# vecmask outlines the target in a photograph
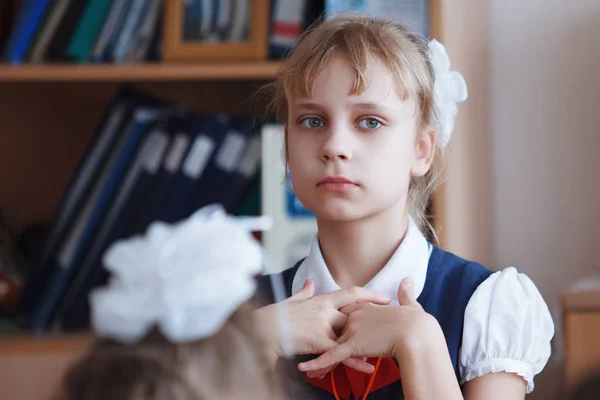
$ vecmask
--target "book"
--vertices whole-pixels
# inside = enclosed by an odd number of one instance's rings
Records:
[[[103,63],[110,47],[114,42],[123,23],[132,0],[114,0],[101,31],[92,50],[91,58],[93,63]]]
[[[155,127],[146,137],[136,158],[128,172],[93,242],[81,263],[75,278],[68,288],[52,320],[52,330],[68,330],[85,328],[89,318],[89,311],[88,294],[93,288],[106,283],[109,275],[107,270],[102,267],[102,255],[112,243],[126,235],[127,225],[131,223],[131,215],[146,199],[170,140],[169,135],[160,129]]]
[[[264,273],[277,273],[289,268],[309,253],[311,245],[317,233],[316,217],[300,203],[294,193],[286,172],[283,136],[283,126],[276,124],[267,124],[262,129],[262,157],[261,180],[262,214],[272,217],[273,225],[271,229],[262,233],[263,242],[267,255],[267,265]]]
[[[71,2],[64,16],[61,20],[54,36],[51,40],[48,48],[48,52],[46,57],[48,61],[57,62],[69,62],[68,51],[68,47],[71,39],[77,28],[80,19],[83,14],[86,5],[89,0],[78,0]]]
[[[9,63],[16,64],[21,64],[25,59],[39,29],[43,22],[47,10],[51,4],[51,0],[27,0],[23,5],[19,13],[17,20],[4,49],[4,60]]]
[[[206,132],[206,116],[194,115],[189,117],[183,129],[191,136],[192,142],[183,162],[173,181],[170,195],[163,199],[157,219],[165,222],[172,223],[177,222],[189,216],[188,201],[197,188],[201,187],[200,183],[209,162],[212,158],[215,148],[217,144],[212,134]]]
[[[134,215],[131,224],[132,234],[144,232],[151,223],[159,218],[163,207],[165,203],[171,196],[176,176],[187,152],[190,147],[192,140],[188,132],[182,130],[186,119],[182,117],[168,119],[159,129],[172,138],[163,160],[155,176],[152,187],[144,201]],[[184,200],[175,198],[174,200],[180,203]]]
[[[303,26],[307,11],[308,0],[275,0],[273,5],[271,31],[269,37],[270,58],[283,58],[286,54],[296,43],[303,31]]]
[[[32,330],[37,331],[46,330],[50,324],[52,316],[64,293],[93,240],[101,223],[139,148],[144,136],[154,123],[162,117],[163,108],[158,107],[139,107],[134,114],[132,123],[120,138],[108,161],[104,167],[99,178],[73,224],[62,240],[60,248],[50,260],[48,268],[50,273],[39,298],[32,311],[29,320],[29,325]]]
[[[143,21],[148,0],[132,0],[132,3],[128,11],[122,27],[117,37],[113,48],[112,49],[112,55],[111,59],[116,63],[125,63],[127,55],[130,50],[130,45],[136,33]]]
[[[67,49],[67,53],[70,59],[76,62],[81,63],[86,62],[90,59],[97,37],[105,22],[107,15],[110,10],[112,4],[112,0],[95,0],[88,3],[81,18],[73,36],[70,41]]]
[[[125,56],[125,62],[139,62],[147,59],[151,48],[154,32],[158,29],[159,19],[161,15],[161,0],[150,0],[145,14],[138,29],[137,29],[129,46],[129,49]]]
[[[230,173],[225,190],[221,198],[220,202],[228,213],[234,214],[243,198],[244,194],[258,173],[261,161],[262,150],[260,134],[256,134],[253,127],[246,121],[240,121],[240,130],[246,130],[247,140],[247,144],[243,153],[235,170]]]
[[[35,42],[29,55],[29,61],[33,63],[42,63],[45,59],[47,53],[52,40],[57,32],[61,22],[66,15],[69,8],[73,0],[56,0],[53,5]]]
[[[333,18],[343,14],[355,14],[390,20],[402,24],[407,30],[420,35],[426,38],[429,36],[429,7],[428,0],[325,0],[325,15],[327,19]]]
[[[154,101],[127,87],[122,87],[117,92],[104,113],[102,121],[96,130],[80,161],[75,173],[71,179],[48,229],[44,236],[39,254],[33,261],[39,266],[39,271],[29,278],[24,287],[20,307],[25,314],[30,313],[41,294],[43,286],[50,277],[51,269],[47,268],[51,259],[60,246],[62,240],[73,223],[77,215],[83,207],[87,197],[96,183],[100,176],[100,171],[107,162],[123,131],[131,118],[135,105],[142,101]]]

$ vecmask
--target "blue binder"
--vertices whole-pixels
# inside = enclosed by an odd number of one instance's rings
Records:
[[[89,319],[89,310],[88,295],[93,288],[106,282],[109,276],[108,271],[102,266],[102,257],[107,248],[116,241],[126,237],[128,227],[131,223],[131,217],[147,197],[159,166],[162,161],[170,140],[169,135],[158,128],[154,128],[145,139],[138,155],[127,175],[93,243],[82,262],[76,277],[71,284],[53,319],[52,325],[53,329],[64,330],[82,329],[86,326]]]
[[[172,118],[165,126],[165,129],[172,138],[169,148],[166,153],[161,166],[155,178],[151,188],[145,200],[136,214],[131,226],[132,229],[131,234],[140,233],[145,231],[152,221],[157,220],[161,212],[161,206],[171,194],[173,183],[180,163],[190,146],[191,141],[189,135],[183,129],[185,122],[185,117]],[[178,164],[174,166],[169,165],[173,163]]]
[[[110,156],[121,137],[126,133],[126,128],[130,121],[136,104],[159,105],[158,100],[144,95],[128,87],[121,87],[117,92],[104,115],[103,119],[86,150],[52,220],[51,224],[43,240],[40,258],[34,261],[38,269],[28,280],[24,286],[20,301],[20,308],[25,315],[30,313],[41,295],[44,286],[51,276],[50,260],[61,245],[61,241],[77,216],[81,211],[86,200],[91,192]]]
[[[64,241],[60,251],[50,262],[51,277],[46,283],[41,295],[30,316],[29,325],[32,330],[39,331],[47,328],[56,307],[75,272],[108,208],[114,196],[139,148],[141,142],[145,134],[156,121],[161,118],[163,110],[159,108],[140,108],[135,111],[133,121],[127,134],[118,145],[111,157],[112,158],[106,168],[91,197],[84,207],[82,212]]]
[[[23,62],[32,43],[42,23],[47,10],[52,0],[27,0],[23,5],[18,15],[16,23],[6,44],[4,54],[4,58],[6,62],[14,64],[19,64]]]
[[[163,221],[171,223],[179,221],[189,216],[189,211],[188,204],[195,191],[200,189],[202,180],[206,173],[207,167],[219,142],[223,139],[219,137],[219,132],[213,128],[215,123],[214,117],[196,115],[189,120],[184,128],[194,140],[177,175],[174,177],[170,195],[165,198],[160,210],[160,214],[157,218]]]

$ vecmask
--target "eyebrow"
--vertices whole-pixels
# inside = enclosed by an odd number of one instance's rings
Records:
[[[305,110],[309,111],[320,110],[322,109],[322,107],[315,103],[302,103],[294,105],[293,109],[296,110]]]
[[[349,108],[358,109],[370,110],[375,111],[390,111],[389,107],[386,107],[376,103],[364,102],[366,103],[353,103],[349,104]],[[321,110],[324,108],[318,104],[314,103],[299,103],[292,108],[295,110],[303,110],[312,111]]]
[[[361,109],[377,111],[382,111],[389,110],[389,107],[383,106],[379,104],[375,103],[371,103],[365,102],[367,103],[354,103],[350,105],[350,108]]]

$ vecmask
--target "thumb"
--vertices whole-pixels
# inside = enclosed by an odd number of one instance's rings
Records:
[[[294,295],[289,298],[288,301],[292,301],[303,300],[308,299],[313,297],[315,293],[315,285],[313,280],[309,279],[307,279],[304,284],[303,288],[298,292]]]
[[[404,278],[398,288],[398,300],[401,306],[406,306],[411,305],[416,303],[414,292],[414,284],[411,278]]]

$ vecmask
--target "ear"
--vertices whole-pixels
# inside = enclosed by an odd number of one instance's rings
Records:
[[[411,175],[414,177],[420,177],[425,175],[429,170],[434,160],[436,149],[436,133],[435,129],[431,127],[426,127],[419,135],[415,144],[415,158],[411,167]]]

